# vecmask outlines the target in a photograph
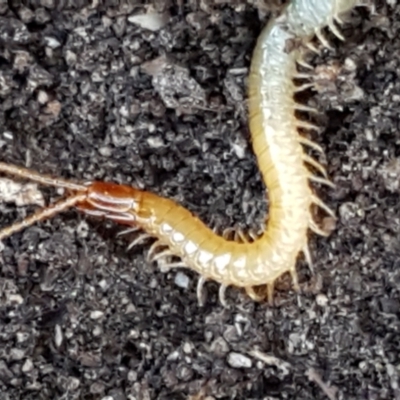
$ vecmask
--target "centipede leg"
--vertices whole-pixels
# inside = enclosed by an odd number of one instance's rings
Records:
[[[249,243],[249,239],[244,232],[240,229],[230,228],[228,228],[224,230],[222,235],[224,239],[228,240],[232,240],[241,243]]]
[[[306,154],[303,154],[303,161],[309,164],[319,171],[320,171],[323,176],[327,179],[328,179],[328,175],[326,169],[318,162],[311,157]]]
[[[313,75],[308,73],[298,72],[296,72],[294,76],[295,79],[304,79],[309,80],[313,78]]]
[[[300,288],[298,280],[298,275],[296,270],[295,267],[294,267],[289,270],[289,274],[290,273],[292,279],[292,283],[293,287],[296,292],[300,292]]]
[[[172,269],[182,268],[186,268],[187,266],[187,264],[181,261],[177,261],[179,262],[169,263],[167,263],[161,267],[161,270],[164,271],[168,271]]]
[[[164,246],[164,245],[161,241],[157,240],[151,245],[151,246],[148,252],[147,257],[147,261],[150,262],[154,261],[153,258],[155,256],[155,252],[157,248]]]
[[[307,55],[307,52],[304,50],[306,49],[300,49],[301,54],[300,54],[298,59],[296,61],[299,65],[306,69],[312,70],[314,69],[313,66],[308,63],[307,62],[305,59]]]
[[[245,287],[246,294],[254,301],[259,302],[263,301],[265,298],[265,296],[260,295],[256,293],[256,292],[252,286],[248,286],[250,287]]]
[[[235,233],[235,241],[244,243],[248,243],[249,241],[248,239],[242,230],[237,230]]]
[[[227,240],[231,240],[232,235],[236,234],[235,233],[235,230],[232,228],[227,228],[225,229],[224,229],[222,233],[222,237]]]
[[[322,54],[321,53],[319,49],[312,43],[311,42],[307,42],[305,45],[309,50],[318,55]]]
[[[130,228],[122,230],[123,231],[118,232],[116,236],[118,237],[121,236],[132,233],[134,233],[140,230],[142,228],[138,227],[130,227]]]
[[[155,255],[154,256],[152,260],[153,262],[156,261],[160,260],[161,258],[166,257],[173,256],[174,254],[172,250],[168,249],[165,250]]]
[[[318,30],[315,30],[315,34],[318,39],[322,44],[324,47],[330,50],[333,50],[333,48],[325,37],[321,30],[320,29],[316,29]]]
[[[150,235],[146,233],[142,233],[134,240],[128,245],[127,249],[128,251],[130,250],[138,244],[152,237]]]
[[[294,92],[297,93],[307,90],[311,88],[314,88],[315,84],[313,83],[308,83],[295,87]]]
[[[218,296],[219,298],[220,303],[224,306],[222,307],[228,308],[228,305],[226,299],[226,290],[228,286],[221,284],[219,288]]]
[[[316,205],[321,208],[328,214],[334,218],[336,218],[336,216],[333,210],[325,203],[318,197],[314,195],[312,195],[312,202]]]
[[[204,286],[207,280],[204,276],[200,276],[197,283],[196,293],[198,301],[199,306],[202,307],[204,306],[205,299],[204,298]]]
[[[318,132],[320,131],[320,127],[317,126],[317,125],[310,123],[306,121],[301,120],[297,119],[299,120],[296,120],[296,126],[299,128],[301,128],[309,130],[313,130]]]
[[[310,113],[314,114],[318,114],[319,112],[316,108],[312,107],[299,103],[296,102],[295,104],[295,108],[296,110]]]
[[[343,41],[345,41],[345,39],[339,30],[336,26],[332,20],[330,23],[328,23],[329,28],[334,35],[339,39]]]
[[[315,233],[319,235],[324,237],[328,237],[329,235],[330,234],[324,231],[320,228],[318,226],[312,218],[310,218],[309,224],[309,228]]]
[[[270,283],[269,283],[265,286],[267,286],[267,297],[269,305],[273,306],[274,304],[274,295],[275,287],[274,282]]]
[[[308,244],[305,244],[302,250],[303,253],[306,261],[311,272],[314,273],[314,268],[312,259]]]
[[[301,136],[299,134],[299,142],[303,145],[310,147],[315,150],[321,154],[324,154],[324,151],[321,146],[311,140],[306,138],[307,137]]]
[[[328,186],[334,189],[336,188],[335,184],[331,181],[327,179],[316,176],[314,174],[310,173],[308,177],[310,181]]]
[[[248,231],[248,234],[251,240],[254,241],[259,237],[259,236],[256,231],[251,229],[251,230]]]

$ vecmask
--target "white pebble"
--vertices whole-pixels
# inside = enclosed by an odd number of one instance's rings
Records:
[[[47,46],[53,49],[55,49],[61,46],[61,44],[56,38],[48,36],[44,38],[45,41]]]
[[[9,303],[19,305],[23,303],[23,301],[24,301],[22,296],[18,294],[10,294],[8,298],[9,302]]]
[[[142,28],[152,31],[158,31],[168,23],[169,19],[169,15],[166,13],[162,14],[156,13],[149,13],[145,14],[128,16],[128,22],[138,25]]]
[[[316,297],[316,302],[319,306],[324,307],[328,304],[328,299],[326,295],[322,294],[318,294]]]
[[[22,368],[22,372],[27,373],[31,371],[32,371],[33,367],[33,364],[31,359],[27,359],[23,365]]]
[[[239,353],[231,352],[228,356],[227,361],[230,366],[234,368],[251,368],[252,366],[252,362],[250,358]]]
[[[99,318],[103,317],[104,313],[102,311],[98,310],[96,311],[92,311],[90,315],[90,318],[94,320],[101,319]]]
[[[180,287],[186,289],[189,287],[189,283],[190,281],[188,276],[181,272],[178,272],[175,277],[175,284]]]
[[[61,327],[57,324],[55,327],[55,336],[54,340],[55,340],[56,347],[60,347],[63,341],[63,335]]]

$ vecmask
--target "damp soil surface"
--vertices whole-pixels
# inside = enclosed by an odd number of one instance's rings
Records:
[[[319,211],[315,216],[320,225],[333,231],[328,239],[310,235],[310,250],[314,260],[313,274],[300,256],[297,268],[301,292],[293,292],[289,276],[277,281],[274,305],[253,302],[240,289],[228,288],[225,307],[218,301],[218,284],[206,283],[202,308],[196,294],[197,274],[185,269],[165,271],[166,264],[148,263],[146,256],[152,240],[146,240],[127,250],[136,233],[117,236],[122,227],[71,210],[4,239],[0,254],[0,400],[95,399],[111,400],[140,399],[400,399],[399,377],[400,193],[400,8],[395,1],[378,1],[372,8],[359,8],[344,20],[344,42],[325,32],[332,47],[308,58],[315,89],[303,92],[298,100],[321,111],[312,118],[321,131],[306,133],[325,150],[325,155],[314,154],[326,168],[337,188],[315,187],[316,192],[339,216],[336,222]],[[255,42],[264,24],[281,10],[280,1],[230,0],[161,0],[147,6],[138,2],[59,0],[0,1],[0,159],[59,177],[84,181],[99,179],[128,184],[178,201],[214,228],[254,229],[262,225],[268,208],[265,191],[249,141],[246,101],[246,79]],[[54,202],[62,192],[8,181],[1,179],[0,225],[6,226],[33,212],[39,204]]]

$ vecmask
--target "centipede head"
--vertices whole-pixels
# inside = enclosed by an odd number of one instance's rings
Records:
[[[87,190],[87,195],[84,201],[77,205],[78,209],[88,215],[110,219],[122,224],[130,225],[135,222],[138,211],[139,213],[142,196],[142,192],[129,186],[106,182],[95,181],[88,185]]]

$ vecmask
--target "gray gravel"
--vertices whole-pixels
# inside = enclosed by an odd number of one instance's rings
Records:
[[[400,208],[399,204],[400,138],[400,7],[392,1],[377,1],[375,11],[361,8],[352,13],[344,29],[345,43],[328,36],[334,48],[310,59],[315,67],[316,92],[303,93],[300,100],[322,111],[316,120],[322,130],[314,138],[326,151],[326,164],[337,189],[316,189],[340,217],[329,239],[311,236],[311,249],[316,263],[313,276],[303,261],[298,262],[302,294],[291,292],[288,278],[277,284],[276,305],[256,304],[237,289],[227,290],[228,309],[219,305],[217,284],[207,283],[204,308],[198,305],[196,295],[197,275],[187,270],[163,272],[146,262],[147,243],[128,251],[126,237],[116,237],[121,228],[107,222],[89,219],[73,211],[32,227],[6,240],[0,256],[0,400],[37,399],[131,400],[136,399],[305,399],[400,399],[399,370]],[[131,18],[146,11],[136,1],[130,6],[118,6],[118,0],[105,2],[78,0],[29,0],[24,2],[0,0],[0,159],[66,178],[110,180],[145,188],[182,203],[212,226],[259,227],[267,209],[263,186],[248,139],[245,81],[255,40],[266,20],[279,9],[279,1],[259,2],[253,0],[187,1],[158,0],[150,11],[160,13],[150,30],[142,28],[143,18]],[[12,202],[0,203],[0,226],[5,226],[33,211],[34,206],[18,207]],[[58,197],[56,191],[45,189],[43,193],[48,202]],[[330,219],[322,219],[321,223],[334,228]]]

